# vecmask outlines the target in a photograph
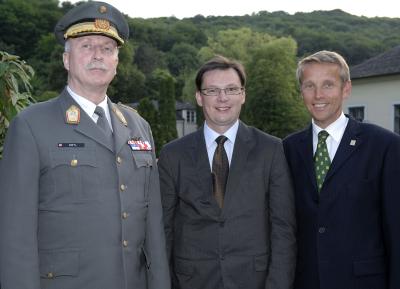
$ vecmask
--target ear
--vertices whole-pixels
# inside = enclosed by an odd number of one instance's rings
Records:
[[[63,61],[64,67],[68,72],[69,70],[69,52],[64,52],[63,55]]]
[[[196,91],[195,97],[196,97],[197,104],[201,107],[203,106],[202,103],[202,97],[199,91]]]
[[[242,99],[241,104],[243,105],[245,102],[246,96],[246,92],[247,91],[243,90],[242,95]]]
[[[343,99],[347,99],[350,95],[352,90],[352,85],[350,80],[348,81],[346,81],[345,85],[344,83],[343,92]]]

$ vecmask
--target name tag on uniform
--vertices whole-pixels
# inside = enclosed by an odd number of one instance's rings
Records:
[[[57,147],[58,146],[60,148],[80,148],[85,146],[85,144],[83,143],[58,143]]]
[[[150,142],[148,141],[138,140],[134,140],[132,139],[128,141],[128,145],[131,147],[132,151],[151,151],[152,149]]]

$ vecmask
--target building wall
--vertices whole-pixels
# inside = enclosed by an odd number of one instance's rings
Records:
[[[187,119],[187,111],[189,110],[183,110],[178,113],[181,115],[182,119],[176,121],[176,125],[178,137],[179,138],[183,136],[191,133],[197,130],[196,117],[196,111],[194,110],[190,110],[193,114],[193,118],[190,120]]]
[[[349,113],[348,108],[358,106],[364,106],[364,121],[377,124],[390,130],[394,131],[394,105],[400,105],[400,75],[394,75],[392,76],[385,76],[361,79],[356,79],[352,80],[352,87],[353,85],[352,93],[348,100],[346,100],[343,108],[345,113]]]

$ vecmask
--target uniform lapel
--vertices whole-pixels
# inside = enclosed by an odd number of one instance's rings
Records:
[[[60,99],[61,109],[64,116],[65,123],[68,123],[66,113],[69,108],[73,105],[77,106],[80,110],[80,120],[78,124],[69,124],[74,126],[75,131],[88,137],[100,144],[108,149],[113,152],[113,145],[110,141],[101,130],[95,123],[86,113],[74,100],[68,93],[65,88],[61,94]]]
[[[111,121],[112,123],[114,134],[113,132],[114,140],[114,145],[116,154],[118,154],[125,144],[126,146],[128,141],[131,137],[131,130],[127,125],[126,119],[123,115],[121,111],[119,109],[116,104],[112,103],[109,99],[108,103],[110,110]]]

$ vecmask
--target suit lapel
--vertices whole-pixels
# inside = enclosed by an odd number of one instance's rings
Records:
[[[224,201],[224,205],[222,211],[222,215],[225,215],[230,206],[230,204],[235,198],[235,194],[241,191],[242,172],[245,167],[247,163],[247,157],[250,151],[254,148],[255,144],[250,135],[250,131],[246,125],[240,121],[238,130],[234,146],[232,158],[227,184]]]
[[[213,196],[212,191],[212,183],[211,170],[208,158],[207,150],[204,135],[204,131],[202,126],[194,135],[190,149],[190,155],[198,176],[198,182],[200,189],[201,187],[202,196],[200,196],[200,200],[201,204],[208,208],[213,209],[208,216],[215,217],[219,215],[220,210],[216,201]]]
[[[80,120],[78,124],[69,124],[75,126],[75,131],[88,137],[100,144],[108,149],[113,152],[113,144],[109,141],[105,135],[101,130],[79,105],[68,93],[65,88],[60,97],[60,103],[62,112],[64,116],[65,123],[67,123],[67,119],[66,114],[67,110],[73,105],[74,105],[80,108]]]
[[[340,143],[329,170],[325,178],[325,182],[329,181],[330,178],[334,176],[334,175],[346,161],[359,147],[362,143],[363,140],[360,137],[360,128],[359,123],[351,118],[350,117],[346,128]]]
[[[312,192],[312,196],[315,201],[318,201],[319,196],[318,195],[316,180],[314,164],[313,157],[313,143],[312,126],[310,125],[307,129],[303,131],[302,136],[300,140],[297,152],[304,165],[304,169],[307,173],[311,184],[313,188]]]

